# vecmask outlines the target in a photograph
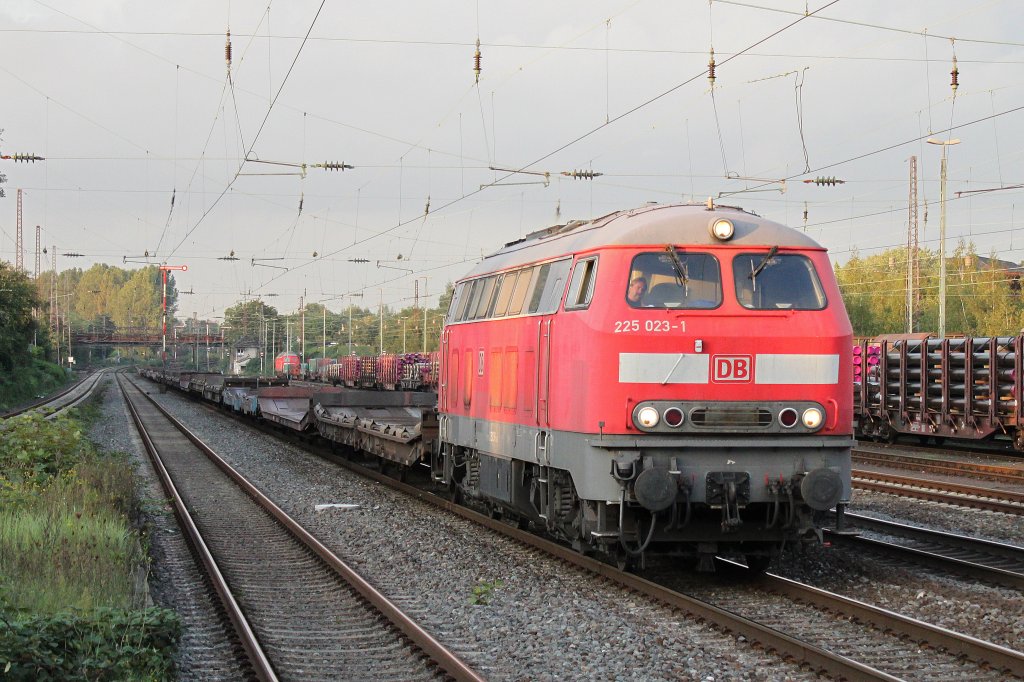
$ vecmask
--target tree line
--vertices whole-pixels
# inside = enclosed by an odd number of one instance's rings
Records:
[[[167,286],[168,328],[176,324],[187,334],[223,336],[229,359],[236,347],[258,348],[264,355],[265,370],[272,367],[272,358],[284,350],[303,354],[303,358],[375,354],[381,352],[415,352],[437,350],[442,323],[454,289],[450,283],[436,306],[429,308],[355,305],[353,298],[345,297],[332,307],[324,303],[309,303],[301,310],[283,313],[262,299],[244,300],[226,309],[223,318],[212,320],[175,317],[181,295],[170,273]],[[8,263],[0,263],[0,369],[10,371],[33,352],[57,360],[56,348],[66,348],[68,327],[76,331],[118,332],[159,329],[162,319],[162,279],[157,265],[130,270],[98,263],[86,270],[71,268],[54,275],[49,270],[34,281]],[[947,260],[947,334],[985,337],[1017,335],[1024,327],[1023,267],[978,255],[974,245],[961,242]],[[856,337],[908,332],[907,277],[907,250],[893,249],[867,257],[855,253],[849,261],[834,268]],[[935,331],[938,319],[939,261],[937,253],[923,248],[919,253],[920,276],[914,303],[913,331]],[[61,331],[60,342],[52,334],[54,327]]]
[[[946,310],[946,334],[982,337],[1018,335],[1024,326],[1024,298],[1021,279],[1024,275],[1024,268],[998,259],[995,255],[979,256],[973,244],[961,241],[947,259]],[[879,254],[863,257],[856,253],[848,262],[835,268],[841,292],[856,336],[871,337],[883,334],[904,333],[908,331],[908,255],[906,249],[891,249]],[[918,332],[934,332],[938,327],[940,261],[937,252],[923,249],[919,251],[919,287],[915,287],[913,331]]]

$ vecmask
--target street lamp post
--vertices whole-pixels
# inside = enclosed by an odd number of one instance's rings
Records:
[[[947,272],[945,243],[946,239],[946,218],[947,212],[946,208],[947,194],[946,188],[947,178],[947,148],[951,145],[959,144],[959,139],[940,140],[935,138],[928,138],[927,143],[942,146],[940,181],[940,225],[939,248],[940,271],[938,317],[938,335],[941,340],[946,336],[946,304]]]

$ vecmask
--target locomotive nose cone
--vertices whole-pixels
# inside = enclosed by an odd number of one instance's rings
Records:
[[[801,496],[812,509],[820,511],[825,511],[830,509],[838,503],[841,498],[843,490],[842,480],[839,473],[830,469],[821,468],[812,471],[803,478],[800,485]]]
[[[634,494],[642,506],[654,513],[668,508],[675,501],[678,488],[674,479],[665,469],[649,468],[641,472],[634,483]]]

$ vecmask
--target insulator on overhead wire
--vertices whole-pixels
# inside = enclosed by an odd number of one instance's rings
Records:
[[[586,170],[574,170],[570,171],[563,171],[561,175],[575,179],[591,179],[603,175],[603,173]]]
[[[806,222],[808,218],[808,209],[806,201],[804,204],[803,213],[803,220],[806,224]]]
[[[953,57],[953,67],[951,73],[951,87],[954,94],[956,93],[958,86],[958,73],[957,60],[955,54]]]
[[[326,162],[321,166],[328,170],[341,170],[341,171],[354,168],[352,165],[346,164],[342,162]]]
[[[22,154],[16,153],[8,157],[3,158],[10,158],[17,162],[32,162],[45,160],[44,157],[41,157],[34,154]]]
[[[806,179],[802,181],[806,184],[814,184],[820,186],[834,186],[838,184],[844,184],[846,181],[832,177],[822,177],[818,177],[813,179]]]
[[[303,208],[304,198],[304,193],[300,194],[300,199],[298,208],[298,212],[301,213]]]
[[[710,50],[710,59],[708,65],[708,78],[709,84],[713,89],[716,78],[715,70],[716,66],[713,47]]]
[[[474,56],[474,65],[475,81],[478,85],[481,72],[481,62],[480,41],[478,36],[476,43],[476,50]]]
[[[430,210],[430,196],[428,195],[426,202],[424,211],[424,215],[425,215],[429,214]]]
[[[229,69],[231,67],[232,57],[232,48],[230,36],[230,30],[228,29],[226,33],[225,56],[226,63]]]

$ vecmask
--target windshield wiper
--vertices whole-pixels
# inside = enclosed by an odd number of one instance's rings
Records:
[[[685,272],[685,268],[673,244],[668,244],[665,248],[669,255],[676,273],[676,277],[680,287],[684,287],[688,281],[688,278]]]
[[[750,275],[748,276],[752,281],[756,290],[756,277],[767,267],[771,260],[776,254],[779,248],[777,245],[773,245],[765,257],[761,260],[757,266],[752,268]]]

